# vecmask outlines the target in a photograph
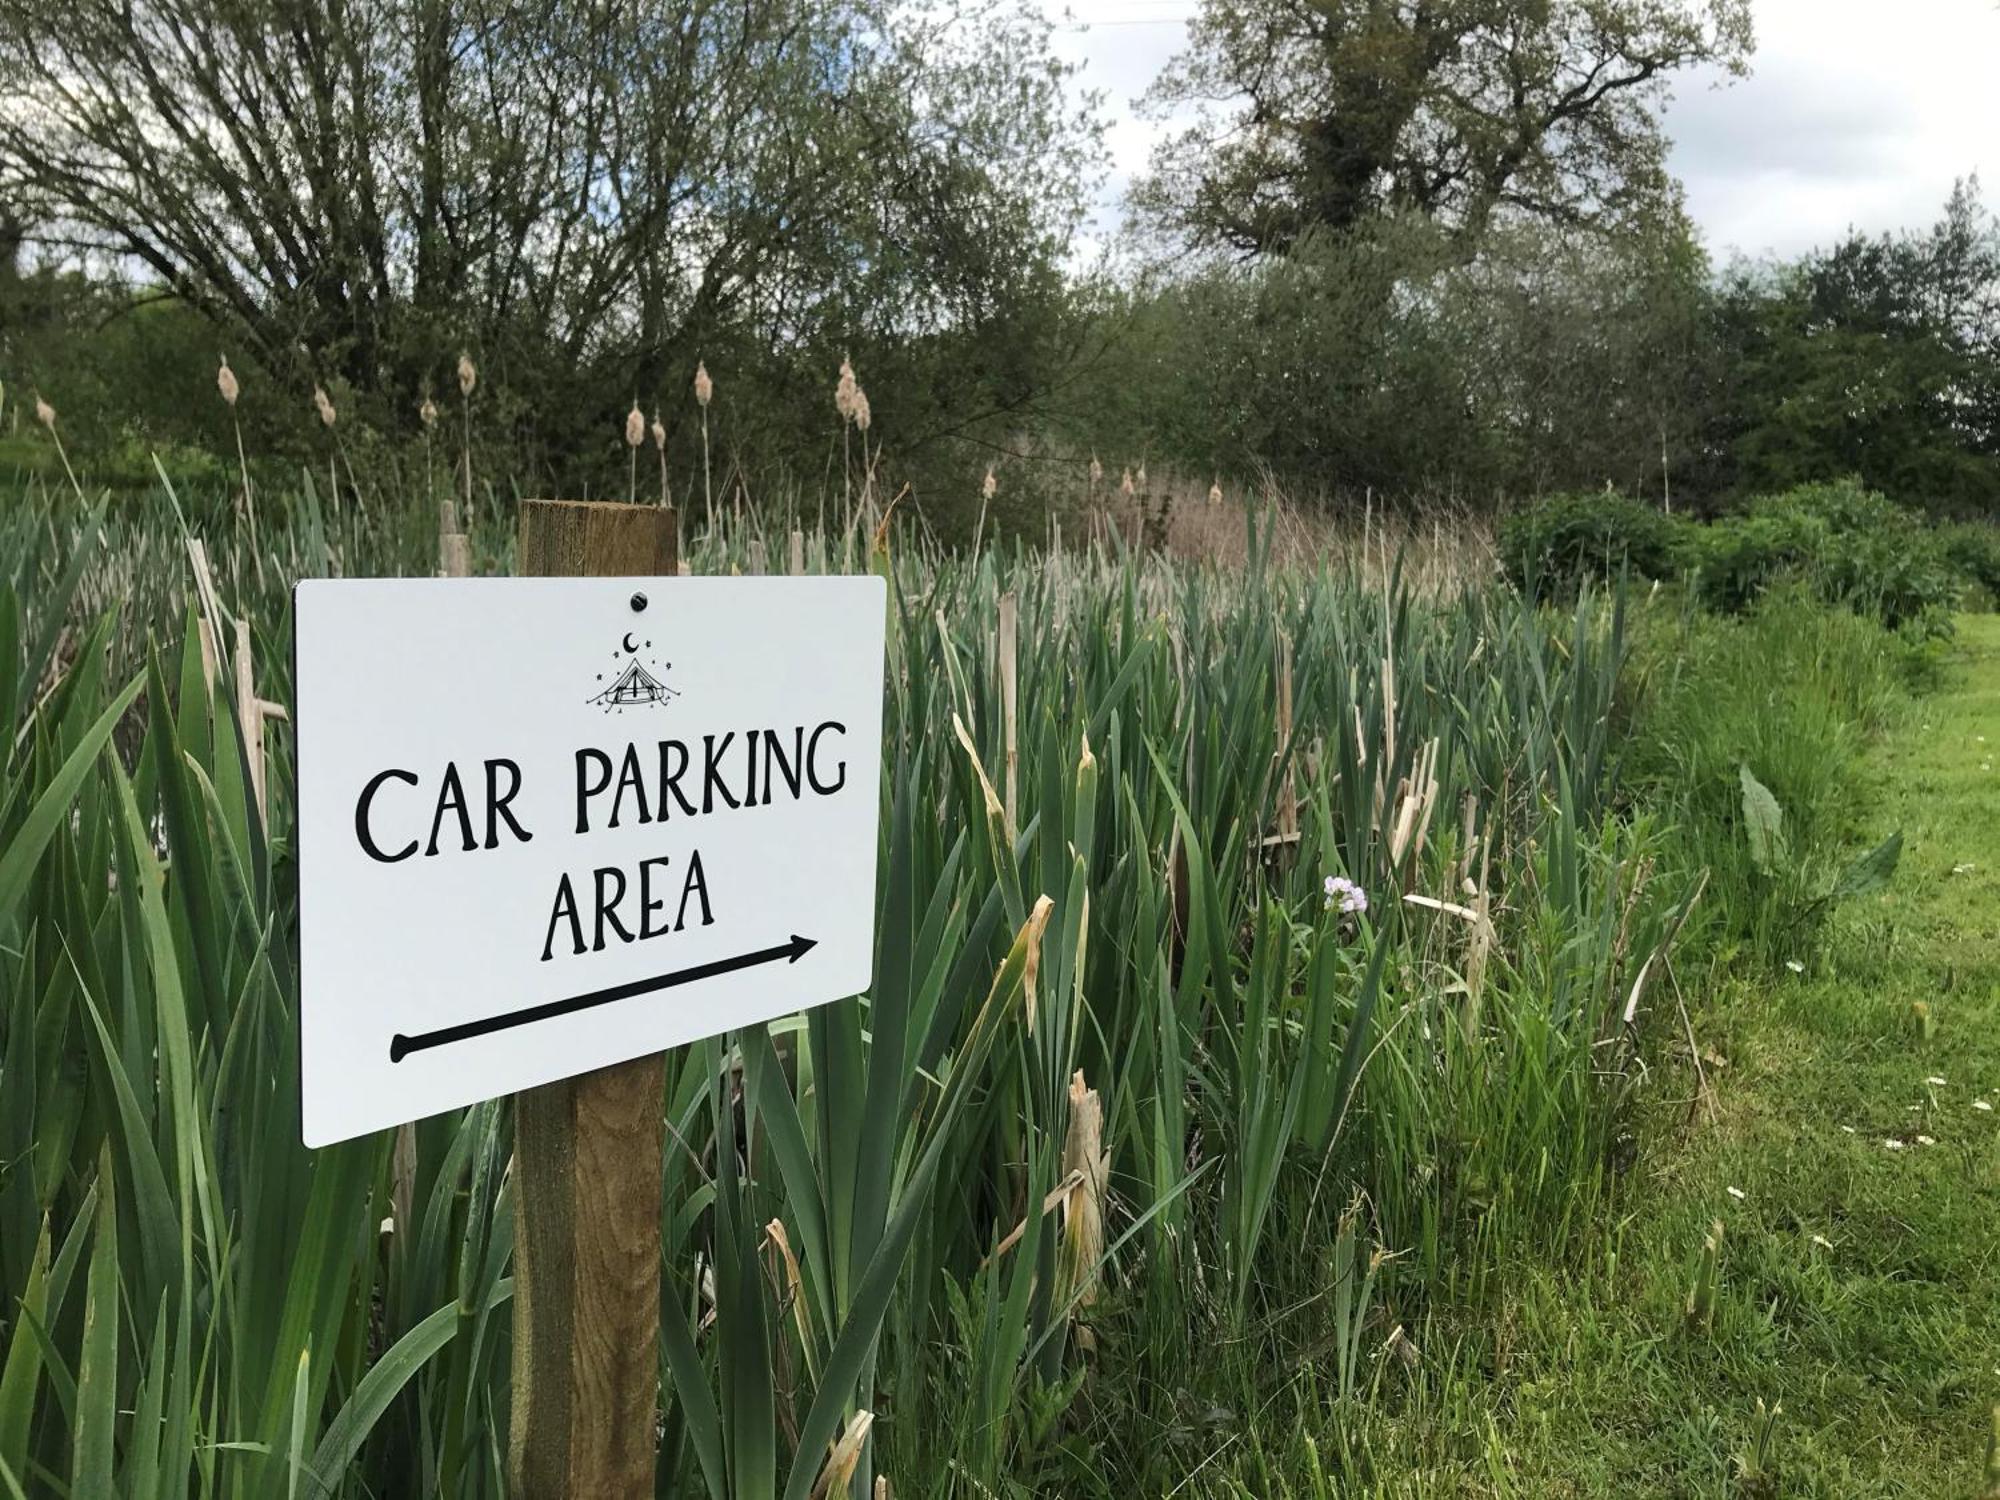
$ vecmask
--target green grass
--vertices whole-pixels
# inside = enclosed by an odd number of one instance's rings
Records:
[[[2000,1378],[2000,863],[2000,618],[1963,619],[1945,688],[1903,709],[1864,759],[1873,814],[1907,832],[1905,860],[1888,890],[1829,922],[1805,971],[1730,978],[1683,975],[1713,1089],[1713,1111],[1695,1104],[1686,1056],[1666,1060],[1649,1113],[1653,1144],[1634,1181],[1576,1258],[1523,1258],[1495,1314],[1430,1332],[1448,1345],[1399,1413],[1361,1417],[1363,1460],[1349,1469],[1370,1494],[1978,1496]],[[1684,1308],[1708,1224],[1724,1223],[1712,1328],[1690,1329]],[[1767,1462],[1777,1487],[1761,1489],[1740,1475],[1739,1456],[1752,1447],[1760,1402],[1780,1407]],[[1280,1488],[1316,1492],[1295,1462]],[[1912,1009],[1930,1007],[1929,1036]]]
[[[948,555],[900,531],[881,552],[864,529],[805,538],[810,572],[875,567],[892,582],[878,965],[867,997],[676,1051],[668,1060],[661,1493],[757,1500],[811,1492],[832,1436],[864,1409],[875,1424],[850,1494],[1068,1496],[1721,1494],[1765,1400],[1791,1494],[1972,1493],[1989,1390],[1994,1120],[1969,1107],[1991,1068],[1993,811],[1984,758],[1957,762],[2000,673],[1990,622],[1970,622],[1950,685],[1910,707],[1906,642],[1796,594],[1724,621],[1660,596],[1541,610],[1480,579],[1436,593],[1272,558],[1247,514],[1243,568],[1184,563],[1120,546]],[[498,1494],[508,1408],[512,1112],[500,1101],[344,1147],[310,1154],[296,1143],[295,868],[287,725],[272,725],[268,816],[253,815],[225,672],[205,684],[178,518],[219,515],[162,491],[91,517],[60,496],[0,516],[0,1072],[0,1494]],[[209,531],[220,607],[252,622],[259,696],[290,698],[288,585],[299,573],[424,573],[434,565],[429,516],[322,504],[310,480]],[[1003,593],[1021,604],[1019,807],[1005,812],[996,616]],[[1911,850],[1888,895],[1829,904],[1844,865],[1901,823]],[[784,531],[754,516],[691,540],[698,573],[783,554]],[[508,571],[512,506],[495,494],[472,513],[475,568]],[[1298,773],[1296,852],[1261,858],[1287,769]],[[1690,1331],[1682,1307],[1716,1217],[1714,1314]],[[1680,994],[1715,1079],[1714,1119],[1694,1113]],[[1371,893],[1366,915],[1328,911],[1320,882],[1338,872]],[[1288,751],[1276,727],[1275,664],[1289,660],[1297,733]],[[1928,1043],[1909,1020],[1913,994],[1932,1006]]]

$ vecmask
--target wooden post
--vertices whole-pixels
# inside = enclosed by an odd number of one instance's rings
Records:
[[[439,536],[440,576],[448,578],[470,577],[469,538],[458,529],[455,503],[448,498],[440,502],[440,531]]]
[[[1010,836],[1017,831],[1018,730],[1017,721],[1017,649],[1018,607],[1016,595],[1010,591],[999,597],[998,662],[1001,680],[1004,745],[1004,809]]]
[[[747,565],[745,572],[750,575],[765,575],[768,571],[766,546],[762,539],[752,539],[747,545]]]
[[[789,551],[790,573],[795,576],[803,575],[806,570],[805,564],[804,535],[802,530],[796,528],[790,531],[789,542]]]
[[[664,1112],[664,1057],[655,1055],[514,1095],[516,1202],[509,1492],[520,1500],[589,1496],[597,1500],[650,1500],[655,1488]],[[520,510],[519,573],[540,576],[676,576],[676,513],[669,507],[525,500]]]

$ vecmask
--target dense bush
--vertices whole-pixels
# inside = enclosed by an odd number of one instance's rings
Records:
[[[1623,574],[1654,580],[1673,577],[1681,570],[1686,544],[1686,525],[1647,504],[1611,493],[1556,494],[1506,518],[1499,528],[1498,549],[1506,574],[1517,586],[1540,597],[1572,596],[1582,582],[1606,580]]]
[[[2000,608],[2000,527],[1985,523],[1964,523],[1946,529],[1940,534],[1945,554],[1952,566],[1982,592],[1984,605],[1989,608]]]
[[[1778,585],[1795,581],[1825,602],[1844,605],[1894,628],[1938,630],[1971,581],[2000,592],[2000,534],[1983,525],[1936,531],[1919,516],[1853,480],[1803,486],[1754,500],[1744,512],[1700,525],[1679,521],[1644,503],[1606,492],[1554,495],[1502,522],[1497,546],[1507,575],[1518,587],[1544,598],[1571,596],[1582,582],[1625,575],[1656,580],[1685,576],[1698,602],[1727,613],[1743,613]]]
[[[1953,607],[1963,590],[1963,578],[1948,555],[1942,537],[1911,512],[1851,479],[1833,483],[1806,485],[1753,501],[1746,514],[1719,519],[1694,533],[1690,560],[1700,598],[1719,608],[1741,611],[1781,579],[1797,577],[1827,602],[1844,603],[1893,627],[1939,619]]]

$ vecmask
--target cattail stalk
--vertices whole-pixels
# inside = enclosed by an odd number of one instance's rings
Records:
[[[223,355],[220,362],[217,377],[218,390],[229,408],[239,460],[239,468],[243,490],[245,514],[250,547],[261,584],[263,569],[258,543],[253,491],[249,474],[238,414],[236,409],[240,391],[238,380]]]
[[[873,520],[872,500],[874,473],[880,450],[878,444],[871,455],[868,435],[872,422],[872,410],[865,390],[857,386],[854,393],[852,414],[855,427],[861,437],[864,475],[860,508]]]
[[[470,526],[473,494],[473,476],[471,446],[470,400],[477,381],[476,369],[467,352],[461,352],[457,366],[457,376],[462,398],[463,422],[463,457],[465,496],[465,525]]]
[[[629,455],[629,472],[628,503],[636,505],[636,479],[637,453],[646,436],[646,424],[635,395],[632,406],[625,419],[624,436]]]
[[[72,488],[79,501],[84,500],[83,492],[68,458],[57,427],[55,410],[39,393],[36,398],[35,411],[37,419],[50,433]]]
[[[704,499],[705,526],[712,535],[714,524],[708,419],[708,407],[713,395],[713,382],[705,368],[705,362],[698,361],[693,383],[694,394],[701,412],[701,423],[703,455]]]
[[[852,525],[851,450],[851,434],[859,388],[851,362],[844,357],[840,366],[835,395],[835,406],[842,423],[843,453],[843,507],[848,513]]]
[[[438,417],[438,412],[434,402],[427,391],[419,409],[419,417],[423,432],[426,462],[426,479],[425,500],[427,504],[435,503],[433,451],[433,433]]]
[[[666,432],[660,411],[657,406],[651,425],[650,432],[657,452],[660,470],[661,506],[670,509],[672,504],[666,455]]]
[[[315,384],[312,395],[312,402],[322,424],[331,436],[334,431],[337,415],[336,409],[324,388]],[[338,454],[337,443],[330,443],[329,459],[330,505],[337,514],[339,508],[338,495]]]

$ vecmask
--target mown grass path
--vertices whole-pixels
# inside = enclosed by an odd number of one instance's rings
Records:
[[[1731,982],[1698,1006],[1693,1019],[1713,1084],[1714,1109],[1654,1149],[1587,1272],[1526,1274],[1497,1338],[1498,1410],[1490,1410],[1482,1488],[1509,1495],[1983,1496],[1992,1404],[2000,1398],[2000,617],[1963,619],[1943,688],[1916,701],[1869,754],[1876,791],[1865,836],[1901,826],[1906,852],[1889,889],[1837,917],[1813,963],[1772,980]],[[1723,1223],[1713,1326],[1690,1328],[1683,1310],[1709,1224]],[[1783,1407],[1771,1428],[1766,1480],[1745,1477],[1762,1402]],[[1660,1080],[1662,1093],[1687,1091],[1677,1077]]]

